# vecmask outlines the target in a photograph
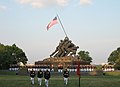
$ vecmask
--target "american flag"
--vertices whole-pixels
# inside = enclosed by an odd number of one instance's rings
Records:
[[[47,26],[47,30],[49,30],[49,28],[50,28],[54,25],[58,23],[57,18],[56,16]]]

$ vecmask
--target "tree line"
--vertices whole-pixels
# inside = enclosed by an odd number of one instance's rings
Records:
[[[19,62],[23,62],[21,63],[26,64],[28,60],[27,55],[26,57],[25,51],[24,53],[22,49],[18,47],[14,44],[12,46],[6,45],[0,43],[0,69],[8,69],[11,64],[18,64]],[[116,50],[112,51],[108,58],[108,63],[115,66],[115,69],[119,69],[120,71],[120,48],[119,46]],[[89,52],[87,51],[80,51],[77,53],[80,59],[85,62],[91,63],[92,61],[92,57],[91,57]]]
[[[108,58],[108,63],[112,65],[114,65],[115,69],[116,69],[120,70],[120,47],[117,48],[117,49],[112,52],[111,53]]]
[[[25,52],[23,52],[23,50],[18,47],[14,44],[12,46],[6,45],[0,43],[0,69],[8,69],[11,64],[18,64],[19,62],[23,62],[21,63],[26,64],[28,60],[25,54]]]
[[[114,67],[116,70],[120,70],[120,47],[117,48],[117,49],[111,52],[108,58],[108,64],[110,65],[114,65]],[[81,51],[79,52],[78,53],[79,57],[80,55],[81,60],[91,63],[92,61],[92,56],[91,58],[88,51]]]

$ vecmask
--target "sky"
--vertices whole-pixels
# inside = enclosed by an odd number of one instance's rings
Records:
[[[0,0],[0,43],[4,44],[5,45],[11,45],[15,43],[16,45],[24,51],[28,59],[28,63],[33,63],[36,61],[40,61],[44,59],[49,57],[49,56],[55,49],[58,45],[60,40],[64,39],[65,35],[61,26],[60,23],[56,24],[53,26],[47,31],[46,27],[51,20],[58,14],[66,32],[70,40],[76,45],[80,47],[77,52],[82,51],[88,51],[93,60],[92,64],[96,64],[107,63],[107,60],[111,52],[117,49],[120,45],[120,0]]]

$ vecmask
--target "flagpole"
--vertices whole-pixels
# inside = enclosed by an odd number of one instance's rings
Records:
[[[78,68],[79,72],[78,70],[79,74],[78,72],[79,76],[79,87],[80,87],[80,81],[81,75],[80,64],[80,57],[78,55],[78,62],[79,68],[78,66],[79,70]]]
[[[67,38],[67,34],[61,21],[58,15],[57,13],[57,15],[58,19],[64,32]]]
[[[80,75],[79,77],[79,87],[80,87]]]

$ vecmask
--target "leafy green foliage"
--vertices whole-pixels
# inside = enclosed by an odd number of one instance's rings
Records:
[[[80,60],[91,63],[92,62],[92,58],[90,56],[88,51],[82,51],[78,52],[78,56],[82,59]]]
[[[5,69],[10,68],[8,67],[12,64],[16,64],[20,62],[24,62],[22,63],[26,64],[28,60],[25,54],[22,50],[23,49],[18,48],[14,43],[12,46],[7,46],[9,45],[6,46],[2,44],[0,44],[0,69]]]
[[[111,64],[115,65],[115,68],[120,70],[120,47],[118,48],[116,49],[118,50],[114,50],[110,55],[108,59],[109,64]]]

